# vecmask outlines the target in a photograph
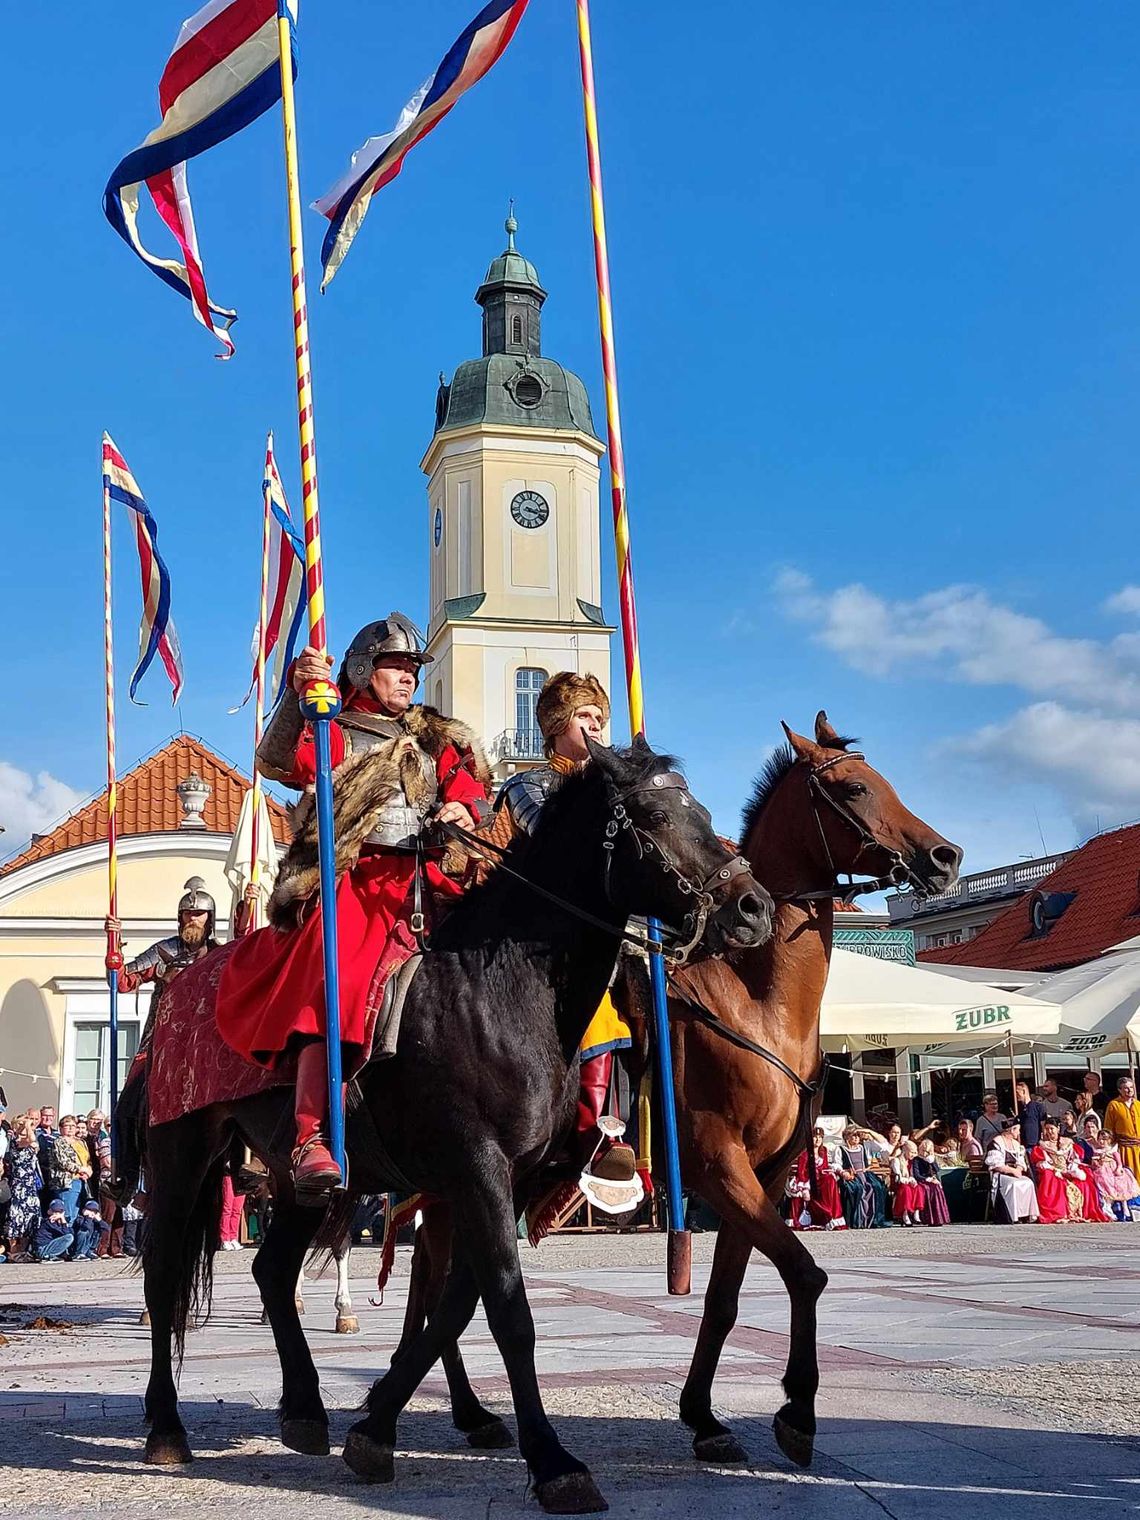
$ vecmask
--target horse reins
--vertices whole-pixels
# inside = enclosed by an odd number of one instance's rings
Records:
[[[831,886],[798,892],[772,895],[776,901],[812,901],[836,899],[849,905],[857,897],[909,883],[917,895],[925,895],[925,885],[908,864],[900,852],[883,845],[855,812],[828,792],[819,779],[828,770],[848,759],[866,761],[862,753],[844,751],[809,768],[807,778],[808,791],[812,814],[832,879]],[[858,884],[852,880],[853,870],[847,870],[848,886],[842,888],[823,824],[819,806],[821,802],[827,805],[838,817],[855,831],[859,841],[853,865],[868,847],[884,850],[891,863],[887,873]]]
[[[640,859],[651,858],[662,872],[675,878],[682,897],[693,897],[697,905],[693,912],[685,915],[685,921],[695,920],[695,931],[687,941],[666,947],[662,942],[644,939],[595,915],[542,886],[506,862],[506,849],[454,824],[433,819],[433,826],[486,858],[494,858],[497,868],[548,902],[581,921],[643,951],[661,952],[671,965],[683,965],[703,936],[709,912],[716,902],[712,890],[751,870],[747,862],[739,856],[723,865],[697,885],[683,873],[655,841],[630,818],[624,803],[637,794],[669,788],[681,790],[688,806],[688,787],[683,777],[673,772],[655,775],[648,784],[636,786],[621,792],[611,789],[610,799],[611,815],[606,825],[603,846],[605,853],[604,884],[606,899],[613,904],[611,873],[616,841],[622,832],[630,831]]]

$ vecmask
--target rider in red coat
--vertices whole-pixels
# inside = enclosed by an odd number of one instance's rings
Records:
[[[339,680],[345,706],[330,731],[336,817],[337,917],[340,954],[340,1023],[346,1075],[364,1060],[369,1022],[388,976],[417,949],[413,923],[417,846],[433,819],[470,828],[486,816],[486,775],[473,734],[463,725],[412,703],[422,666],[429,662],[413,625],[398,612],[361,630],[349,647]],[[311,799],[298,805],[299,832],[279,874],[270,908],[272,924],[240,940],[220,980],[216,1022],[225,1041],[249,1059],[273,1067],[287,1053],[297,1053],[295,1185],[307,1201],[318,1199],[341,1181],[325,1139],[328,1100],[321,920],[313,899],[318,877]],[[310,792],[316,775],[315,742],[292,695],[285,696],[258,752],[258,769],[267,777]],[[461,885],[442,871],[438,847],[427,854],[425,906],[460,895]],[[292,686],[299,694],[313,679],[328,679],[328,661],[307,648],[293,669]]]

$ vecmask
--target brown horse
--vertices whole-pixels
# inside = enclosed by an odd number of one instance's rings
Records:
[[[820,1010],[831,955],[835,896],[843,894],[840,875],[872,877],[862,891],[907,882],[927,893],[942,892],[956,881],[962,852],[907,809],[888,782],[818,713],[813,741],[784,728],[789,742],[774,753],[758,779],[742,820],[743,855],[776,902],[773,939],[763,947],[700,961],[670,977],[670,1015],[684,1186],[714,1207],[721,1219],[700,1332],[679,1408],[699,1459],[721,1463],[746,1460],[746,1453],[711,1408],[712,1386],[723,1344],[736,1321],[741,1284],[753,1248],[763,1253],[779,1271],[792,1305],[789,1357],[783,1380],[787,1401],[775,1416],[774,1433],[784,1453],[801,1466],[812,1460],[817,1385],[816,1306],[828,1277],[777,1211],[788,1169],[806,1143],[821,1100]],[[428,1214],[429,1225],[418,1236],[404,1337],[416,1330],[440,1292],[450,1244],[450,1220]],[[502,1445],[510,1438],[502,1422],[478,1404],[454,1342],[444,1357],[455,1422],[475,1446]],[[636,1018],[644,991],[630,978],[626,990]]]

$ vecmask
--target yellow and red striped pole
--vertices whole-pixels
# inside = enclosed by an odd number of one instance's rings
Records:
[[[620,412],[590,20],[588,0],[576,0],[598,309],[605,394],[613,518],[630,728],[632,736],[646,733]],[[691,1238],[685,1227],[664,963],[659,948],[649,954],[657,1053],[657,1065],[665,1147],[669,1218],[668,1288],[671,1294],[686,1295],[691,1289]],[[660,947],[660,925],[649,919],[650,941]]]
[[[268,584],[271,517],[271,473],[273,466],[273,436],[271,431],[267,438],[265,466],[263,482],[263,523],[260,592],[255,689],[254,761],[253,767],[251,840],[250,909],[246,930],[250,932],[258,927],[260,912],[260,833],[262,786],[256,758],[263,734],[265,702],[265,647],[268,606]]]
[[[310,646],[324,656],[327,644],[320,528],[317,466],[293,76],[292,17],[289,0],[278,0],[278,32],[291,264],[301,476]],[[301,699],[301,709],[313,728],[317,762],[316,789],[329,1085],[330,1151],[345,1180],[344,1131],[333,828],[330,723],[340,710],[340,695],[336,685],[326,679],[309,684]]]
[[[110,461],[112,444],[105,433],[102,448],[102,508],[105,710],[107,778],[108,920],[117,920],[117,770],[116,765],[112,593]],[[108,927],[105,963],[109,994],[109,1112],[113,1172],[117,1155],[115,1112],[118,1098],[118,974],[123,964],[119,931]]]

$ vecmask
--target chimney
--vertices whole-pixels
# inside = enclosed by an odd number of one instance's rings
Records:
[[[206,826],[203,816],[203,811],[213,788],[192,770],[188,777],[177,785],[176,791],[183,814],[179,828],[191,830],[204,830]]]

